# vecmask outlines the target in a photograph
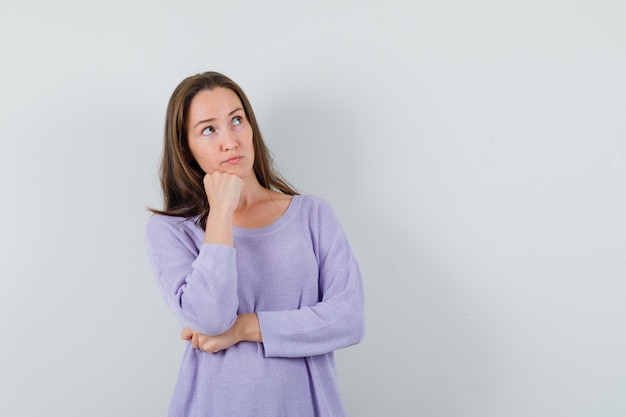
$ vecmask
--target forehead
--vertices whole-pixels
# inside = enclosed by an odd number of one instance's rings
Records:
[[[228,116],[232,111],[239,108],[243,108],[241,101],[236,93],[228,88],[218,87],[211,90],[203,90],[197,93],[192,99],[189,106],[188,117],[188,122],[217,118]]]

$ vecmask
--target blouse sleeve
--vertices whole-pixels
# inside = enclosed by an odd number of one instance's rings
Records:
[[[146,243],[148,255],[158,285],[168,307],[174,312],[182,326],[186,326],[204,334],[211,335],[221,334],[230,328],[235,322],[238,306],[235,248],[216,244],[202,244],[198,250],[190,231],[185,229],[184,220],[174,217],[155,215],[148,222],[146,229]]]
[[[360,269],[343,231],[340,223],[332,208],[323,202],[319,208],[316,218],[311,220],[311,233],[319,264],[319,279],[320,301],[314,305],[288,311],[265,311],[257,312],[261,330],[266,357],[305,357],[323,354],[358,343],[363,339],[365,330],[364,319],[364,293]]]

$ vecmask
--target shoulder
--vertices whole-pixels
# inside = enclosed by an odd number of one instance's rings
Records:
[[[164,215],[162,214],[152,214],[148,219],[146,225],[146,230],[149,231],[156,230],[164,228],[181,228],[185,227],[185,224],[191,220],[181,217]]]
[[[310,210],[328,210],[333,211],[332,207],[326,200],[321,197],[314,195],[299,195],[295,197],[300,201],[300,206],[305,209]]]
[[[339,226],[339,220],[336,212],[329,202],[321,197],[313,195],[299,195],[296,201],[298,205],[298,212],[309,219],[309,223],[320,225],[324,224],[332,226]]]
[[[199,228],[195,218],[188,218],[158,214],[152,214],[146,223],[145,232],[146,238],[149,240],[158,240],[173,236],[183,236],[193,234],[194,230]]]

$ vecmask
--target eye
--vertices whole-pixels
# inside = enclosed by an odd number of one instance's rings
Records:
[[[240,116],[235,116],[232,120],[232,124],[236,126],[243,124],[243,118]]]
[[[202,136],[203,135],[209,135],[215,132],[214,128],[211,126],[209,126],[205,128],[201,131]]]

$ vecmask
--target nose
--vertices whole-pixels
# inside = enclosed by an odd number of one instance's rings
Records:
[[[222,137],[222,149],[225,151],[231,151],[237,148],[237,143],[235,135],[231,132],[227,130],[223,132]]]

